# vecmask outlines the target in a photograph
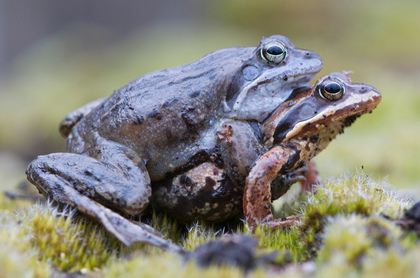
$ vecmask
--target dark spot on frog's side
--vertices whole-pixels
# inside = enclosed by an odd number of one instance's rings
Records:
[[[153,118],[157,118],[155,119],[160,120],[162,119],[162,115],[156,111],[154,110],[146,116],[149,116],[147,117]]]
[[[205,180],[206,184],[206,188],[210,189],[214,188],[215,184],[216,186],[216,181],[210,177],[208,175]]]
[[[179,178],[179,184],[180,184],[186,187],[190,188],[194,186],[196,184],[186,175],[181,175]]]
[[[183,107],[182,109],[181,116],[189,131],[192,132],[197,132],[197,127],[193,119],[189,114],[195,110],[195,107],[187,107],[189,108]]]
[[[216,168],[213,169],[213,173],[216,177],[219,173],[219,170]]]
[[[316,134],[314,135],[309,138],[312,143],[314,143],[318,142],[319,138],[320,137]]]
[[[133,122],[134,122],[134,124],[140,125],[144,120],[145,119],[141,116],[137,116]]]
[[[165,131],[167,141],[170,142],[175,141],[177,137],[175,132],[175,136],[171,129],[166,129],[166,133]]]
[[[200,91],[195,91],[190,93],[189,92],[189,97],[192,98],[198,97],[200,95]]]
[[[178,101],[178,99],[176,98],[172,98],[170,99],[165,101],[162,105],[163,108],[165,108],[169,106],[169,105]]]

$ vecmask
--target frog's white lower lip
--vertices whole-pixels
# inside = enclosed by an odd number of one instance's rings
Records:
[[[331,122],[340,122],[344,119],[354,116],[360,116],[367,113],[371,112],[379,103],[381,99],[380,93],[376,91],[371,91],[371,93],[366,95],[363,99],[357,98],[353,105],[349,105],[348,103],[344,103],[335,107],[336,109],[325,113],[321,111],[316,116],[305,121],[302,121],[298,123],[286,134],[285,139],[288,140],[300,133],[303,127],[311,125],[315,127],[319,124],[324,124],[325,118],[327,116],[331,119],[335,119]]]

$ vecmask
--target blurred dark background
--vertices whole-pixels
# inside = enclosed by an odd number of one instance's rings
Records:
[[[316,159],[324,177],[363,168],[365,173],[379,179],[387,177],[393,185],[402,188],[416,188],[420,183],[418,158],[420,154],[420,96],[417,91],[420,84],[420,1],[414,0],[392,1],[388,0],[322,1],[231,0],[194,1],[190,0],[171,1],[167,0],[147,1],[80,1],[35,0],[29,1],[0,0],[0,188],[10,188],[25,177],[23,173],[28,162],[37,155],[65,150],[65,140],[57,133],[58,124],[67,113],[94,99],[108,95],[128,82],[148,72],[187,63],[217,49],[234,46],[256,46],[263,35],[281,34],[289,37],[297,47],[313,50],[323,57],[325,66],[319,77],[334,71],[353,70],[352,80],[375,85],[383,94],[383,101],[373,114],[362,117]]]

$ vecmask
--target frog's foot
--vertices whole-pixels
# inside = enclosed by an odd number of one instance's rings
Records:
[[[4,195],[9,198],[14,200],[18,199],[19,200],[26,200],[36,202],[43,202],[46,200],[43,196],[39,195],[35,188],[32,185],[32,184],[27,181],[23,181],[19,183],[19,184],[13,191],[9,191],[7,190],[3,191]]]
[[[271,229],[272,229],[295,226],[299,224],[301,217],[301,216],[299,213],[298,215],[294,215],[286,217],[278,218],[273,219],[265,222],[262,222],[262,224],[267,226]]]
[[[300,182],[302,186],[302,191],[313,192],[315,192],[317,187],[321,186],[322,180],[322,179],[317,170],[316,163],[312,160],[311,160],[306,163],[308,169],[306,174],[305,175],[305,179],[301,181]]]
[[[119,211],[132,215],[136,215],[142,212],[148,204],[151,194],[150,179],[143,165],[138,163],[134,163],[132,154],[129,159],[123,152],[116,151],[107,155],[112,155],[112,164],[104,161],[100,161],[94,158],[70,153],[56,153],[44,156],[40,156],[29,165],[26,173],[29,181],[34,184],[45,197],[50,196],[51,198],[66,204],[66,200],[60,196],[64,188],[69,187],[74,189],[81,194],[106,206]],[[75,207],[80,210],[85,208]]]
[[[307,174],[308,170],[307,164],[305,163],[300,167],[285,174],[275,179],[271,184],[271,195],[272,201],[276,200],[282,196],[289,190],[292,185],[298,182],[302,182],[301,183],[306,181],[305,175]]]

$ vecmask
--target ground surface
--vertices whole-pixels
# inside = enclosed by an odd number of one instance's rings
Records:
[[[41,39],[10,64],[0,84],[0,190],[17,191],[17,187],[25,178],[24,172],[27,165],[36,155],[65,150],[64,141],[57,132],[58,123],[68,112],[94,99],[109,95],[116,89],[144,73],[189,62],[222,47],[257,45],[262,35],[282,34],[288,36],[299,47],[313,50],[323,56],[325,67],[318,77],[334,71],[353,70],[352,80],[377,86],[384,98],[374,113],[361,118],[315,159],[326,182],[317,195],[278,207],[281,215],[302,212],[304,216],[300,227],[274,232],[259,230],[256,234],[258,241],[258,256],[278,251],[277,264],[261,265],[250,276],[284,275],[298,277],[308,274],[315,276],[337,276],[409,277],[418,272],[419,248],[416,235],[405,233],[392,221],[383,217],[382,212],[394,218],[402,217],[404,210],[420,198],[419,190],[420,124],[420,97],[418,90],[420,83],[420,37],[416,35],[420,27],[420,1],[353,1],[348,3],[326,0],[314,2],[267,0],[262,8],[260,1],[210,1],[205,22],[191,26],[176,24],[139,27],[139,31],[117,41],[109,40],[111,30],[78,22],[48,37]],[[153,248],[136,246],[128,250],[109,237],[102,228],[76,217],[58,218],[53,208],[27,201],[14,201],[0,195],[0,257],[0,277],[45,277],[62,272],[86,273],[90,276],[154,276],[158,273],[163,277],[177,275],[183,277],[222,275],[226,277],[242,277],[244,272],[236,268],[221,268],[199,269],[194,262],[184,263],[179,256],[164,254]],[[189,250],[221,234],[203,225],[192,226],[187,233],[160,214],[152,224],[170,239]],[[411,196],[411,202],[400,194]],[[239,231],[247,232],[246,228],[238,227]]]

